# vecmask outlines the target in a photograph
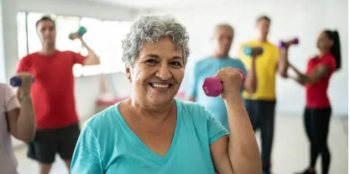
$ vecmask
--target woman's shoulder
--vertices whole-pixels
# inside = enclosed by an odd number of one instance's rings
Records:
[[[181,109],[185,110],[183,111],[191,112],[191,111],[203,108],[205,108],[195,102],[183,100],[176,99],[177,105],[181,107]]]
[[[111,128],[118,129],[119,119],[121,117],[118,107],[120,103],[117,103],[98,113],[94,115],[90,118],[84,123],[84,126],[88,127],[96,132],[100,131],[104,131]]]
[[[202,106],[195,102],[181,100],[177,100],[179,106],[181,107],[181,111],[185,118],[191,118],[196,120],[201,119],[209,119],[207,118],[212,116],[211,115],[209,111],[205,109],[206,108]]]
[[[183,108],[182,117],[180,117],[184,119],[181,121],[185,123],[186,127],[191,127],[188,132],[191,132],[191,130],[196,132],[196,136],[203,137],[207,137],[203,139],[209,140],[210,144],[214,142],[219,138],[225,135],[229,134],[229,132],[223,126],[219,121],[217,118],[216,118],[204,107],[194,102],[180,101],[180,102],[184,109]]]

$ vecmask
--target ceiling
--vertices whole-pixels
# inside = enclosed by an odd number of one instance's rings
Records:
[[[83,0],[86,1],[104,2],[105,3],[118,5],[122,6],[141,10],[164,9],[180,8],[187,7],[195,7],[200,5],[201,6],[213,4],[224,3],[228,2],[233,0]]]
[[[263,3],[270,4],[287,4],[294,3],[297,1],[306,1],[314,3],[319,3],[327,0],[292,0],[294,1],[286,0],[75,0],[79,1],[101,3],[109,5],[115,5],[132,9],[139,10],[157,10],[180,9],[185,8],[190,9],[200,7],[204,7],[215,8],[215,6],[222,6],[242,4],[252,4],[259,3],[259,4]]]

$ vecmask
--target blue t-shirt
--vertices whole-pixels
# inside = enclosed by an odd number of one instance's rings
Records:
[[[214,174],[215,172],[210,152],[210,145],[217,140],[222,137],[229,134],[227,130],[219,123],[217,119],[201,106],[192,102],[186,102],[175,99],[177,110],[177,121],[174,135],[172,143],[167,153],[164,157],[157,154],[150,150],[133,132],[128,126],[121,115],[118,108],[119,103],[101,112],[86,122],[77,143],[73,157],[71,167],[71,174],[157,174]]]
[[[247,71],[245,66],[239,59],[227,58],[223,59],[211,58],[205,58],[195,64],[193,71],[192,76],[188,82],[188,84],[185,89],[186,96],[190,98],[195,98],[195,101],[210,111],[221,123],[225,128],[229,130],[227,114],[226,106],[224,102],[220,96],[214,97],[210,97],[205,94],[202,87],[205,78],[209,77],[213,77],[219,70],[223,68],[230,67],[237,69],[241,69],[247,76]],[[242,86],[241,93],[244,91]]]

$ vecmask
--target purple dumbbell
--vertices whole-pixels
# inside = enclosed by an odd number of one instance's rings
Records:
[[[15,76],[10,79],[10,84],[15,87],[21,86],[22,82],[22,80],[19,76]],[[33,79],[32,83],[34,83],[34,76]]]
[[[202,86],[202,87],[204,91],[207,96],[215,97],[220,95],[223,89],[223,87],[222,83],[220,79],[215,77],[209,77],[207,78],[206,78]],[[240,72],[242,76],[242,83],[244,83],[246,77],[241,69],[235,69]]]
[[[295,38],[291,40],[286,42],[282,41],[279,42],[278,47],[279,48],[281,49],[282,48],[286,47],[286,45],[298,44],[299,42],[298,38]]]

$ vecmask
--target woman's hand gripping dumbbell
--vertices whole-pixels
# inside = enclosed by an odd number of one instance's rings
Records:
[[[224,99],[235,97],[238,95],[240,96],[240,92],[242,85],[243,84],[245,80],[245,76],[242,70],[240,69],[235,69],[230,67],[228,68],[224,68],[218,71],[216,75],[214,77],[210,77],[206,78],[202,86],[202,87],[204,91],[207,96],[215,97],[220,95]]]

